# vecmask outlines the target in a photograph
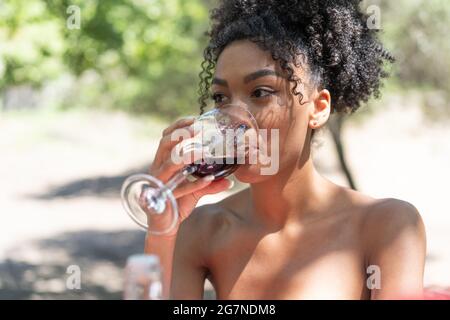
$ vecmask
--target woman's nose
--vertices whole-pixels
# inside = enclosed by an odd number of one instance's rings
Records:
[[[231,105],[235,105],[241,107],[248,108],[248,104],[244,101],[241,99],[236,98],[232,99],[230,103]]]

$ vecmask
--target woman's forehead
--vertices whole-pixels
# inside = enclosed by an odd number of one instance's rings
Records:
[[[274,60],[270,51],[264,50],[255,43],[249,40],[238,40],[230,44],[223,50],[218,59],[215,70],[215,75],[219,78],[242,77],[261,70],[272,70],[281,75],[286,76],[286,71],[282,69],[279,62]],[[294,73],[300,76],[303,74],[303,69],[293,66]]]

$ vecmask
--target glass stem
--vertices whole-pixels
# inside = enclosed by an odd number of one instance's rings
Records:
[[[197,167],[194,165],[189,165],[180,171],[171,179],[167,182],[163,188],[154,190],[154,188],[152,192],[147,192],[146,196],[147,202],[147,208],[151,210],[157,214],[162,214],[166,208],[166,201],[169,194],[181,183],[186,180],[186,178],[197,170]]]
[[[180,184],[187,179],[188,176],[194,173],[197,169],[198,168],[194,165],[190,165],[184,168],[173,177],[166,183],[166,187],[163,193],[166,193],[168,189],[171,192]]]

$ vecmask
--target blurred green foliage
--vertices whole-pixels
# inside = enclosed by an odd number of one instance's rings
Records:
[[[393,1],[381,0],[382,28],[385,41],[396,57],[397,61],[394,71],[403,86],[412,86],[422,88],[434,88],[446,92],[450,92],[450,40],[448,33],[450,26],[450,5],[448,0],[399,0]]]
[[[202,36],[207,27],[207,9],[200,0],[91,0],[87,1],[49,0],[34,0],[22,1],[18,0],[0,4],[0,92],[9,86],[25,83],[37,85],[66,73],[81,77],[87,72],[95,76],[88,86],[83,87],[71,98],[80,99],[86,104],[107,105],[131,111],[156,113],[169,117],[192,111],[197,108],[196,97],[198,72],[201,60]],[[81,24],[79,29],[69,29],[67,23],[73,12],[67,9],[73,4],[80,8]]]
[[[0,96],[8,88],[21,84],[41,85],[67,74],[79,84],[68,93],[65,106],[105,107],[137,112],[149,112],[171,118],[188,113],[195,113],[197,109],[197,86],[203,47],[206,39],[202,37],[208,26],[208,9],[215,5],[216,0],[12,0],[0,2]],[[366,0],[365,5],[375,4],[381,8],[382,37],[398,60],[393,72],[400,85],[435,89],[450,93],[450,44],[447,33],[450,20],[450,7],[447,0]],[[67,11],[70,5],[77,5],[81,11],[81,29],[71,29],[66,26],[71,13]]]
[[[386,82],[386,87],[383,91],[383,95],[390,92],[399,93],[408,98],[417,100],[412,105],[420,105],[426,117],[430,120],[446,121],[450,116],[450,41],[447,34],[450,26],[450,6],[448,0],[364,0],[363,9],[375,4],[380,8],[381,18],[381,26],[380,35],[384,44],[395,57],[396,61],[389,69],[391,76]],[[362,120],[380,109],[387,101],[370,101],[368,105],[357,112],[356,117]],[[405,107],[409,106],[408,102]]]

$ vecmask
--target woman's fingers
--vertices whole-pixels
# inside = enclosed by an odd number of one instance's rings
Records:
[[[178,163],[174,162],[169,156],[169,158],[165,160],[162,164],[156,171],[153,175],[163,182],[167,182],[174,174],[180,171],[187,165],[182,162]]]
[[[183,118],[175,122],[165,129],[163,130],[162,134],[163,138],[165,136],[170,136],[174,130],[185,127],[187,127],[194,123],[195,119],[195,117],[185,117],[187,118]]]
[[[200,190],[206,187],[212,183],[215,178],[213,177],[215,176],[210,175],[197,180],[193,182],[189,182],[189,181],[182,184],[177,188],[174,191],[174,195],[177,199],[186,195],[191,194]]]
[[[173,136],[174,130],[169,134],[164,136],[160,141],[157,152],[155,156],[155,159],[153,163],[152,168],[158,168],[164,162],[166,158],[171,156],[172,151],[177,144],[184,140],[193,137],[193,131],[191,127],[187,126],[188,127],[184,127],[176,128],[181,131],[179,131]]]
[[[206,195],[209,195],[219,193],[230,189],[234,186],[234,182],[230,179],[219,179],[221,180],[214,181],[205,187],[193,193],[194,196],[197,200]]]
[[[161,164],[159,168],[155,170],[152,174],[162,181],[164,182],[168,181],[171,177],[180,171],[185,167],[197,161],[202,159],[202,154],[199,152],[192,151],[185,154],[177,159],[171,156],[167,157],[165,161]]]
[[[205,181],[206,186],[201,187],[201,181],[195,187],[200,189],[191,193],[190,193],[178,198],[177,201],[179,205],[180,220],[182,221],[190,215],[200,199],[205,195],[210,194],[215,194],[230,189],[233,185],[233,181],[226,179],[220,179],[220,180],[209,182],[208,185]]]

